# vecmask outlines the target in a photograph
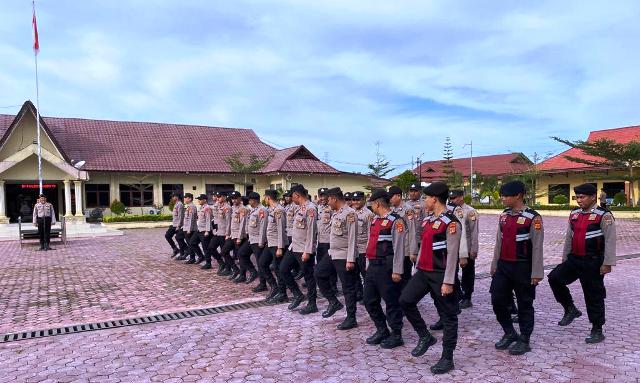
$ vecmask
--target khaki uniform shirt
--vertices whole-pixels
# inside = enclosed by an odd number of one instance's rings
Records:
[[[214,234],[218,236],[230,236],[231,230],[231,216],[232,210],[231,206],[227,203],[223,203],[218,206],[217,213],[214,219],[217,226]]]
[[[358,235],[358,222],[355,210],[350,207],[345,205],[345,206],[333,212],[331,220],[330,246],[329,253],[332,259],[345,259],[349,262],[356,262],[358,255],[357,237]]]
[[[248,215],[249,211],[243,204],[236,206],[232,206],[231,211],[231,233],[230,235],[232,239],[244,239],[246,236],[246,219]]]
[[[330,243],[331,225],[331,220],[333,213],[332,209],[327,205],[318,205],[318,224],[317,222],[318,230],[318,243]]]
[[[188,233],[197,230],[197,209],[194,203],[192,202],[185,205],[184,217],[183,224],[183,229]]]
[[[365,207],[361,209],[356,211],[358,222],[358,236],[357,241],[359,254],[365,254],[366,252],[369,236],[371,224],[375,215],[372,211]]]
[[[316,250],[317,234],[317,206],[310,201],[307,201],[296,209],[294,219],[292,230],[292,242],[290,247],[293,252],[313,254]]]
[[[211,226],[212,212],[211,208],[208,204],[204,204],[198,208],[197,217],[197,230],[200,232],[207,232],[211,231]]]
[[[250,209],[247,225],[247,230],[250,244],[257,244],[261,246],[266,243],[266,235],[267,223],[268,209],[261,205],[259,205],[255,208]]]
[[[39,202],[35,204],[33,211],[33,221],[32,219],[33,224],[37,224],[37,218],[43,218],[50,217],[52,225],[56,223],[55,212],[52,204],[48,202],[42,203]]]
[[[285,209],[279,204],[269,209],[268,214],[266,234],[268,247],[275,247],[279,249],[283,249],[287,246],[286,223]]]
[[[178,200],[174,206],[172,213],[172,226],[178,229],[182,227],[183,223],[184,213],[184,206],[182,202]]]

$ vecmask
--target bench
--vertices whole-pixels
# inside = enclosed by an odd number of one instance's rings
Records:
[[[18,220],[19,236],[20,246],[22,249],[22,243],[26,241],[35,240],[39,241],[39,236],[37,228],[33,227],[30,223],[23,228],[21,216]],[[60,228],[51,228],[50,239],[59,239],[63,245],[66,245],[66,224],[65,219],[63,216],[60,221]]]

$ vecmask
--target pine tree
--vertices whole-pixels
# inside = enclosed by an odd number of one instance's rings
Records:
[[[450,137],[446,137],[445,140],[443,153],[442,170],[445,176],[445,181],[451,181],[454,177],[455,170],[453,164],[453,151],[451,139]]]

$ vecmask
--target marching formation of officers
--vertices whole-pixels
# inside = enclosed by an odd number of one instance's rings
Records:
[[[403,346],[402,329],[404,316],[419,336],[418,345],[410,352],[415,358],[422,355],[438,341],[429,330],[443,330],[441,359],[430,369],[436,375],[454,369],[453,354],[458,338],[458,314],[472,306],[475,276],[475,263],[478,253],[479,214],[465,202],[463,190],[450,190],[445,183],[436,182],[425,188],[411,184],[408,201],[403,201],[401,188],[393,186],[387,190],[375,190],[367,201],[363,192],[344,193],[340,188],[318,189],[318,205],[311,202],[304,185],[297,185],[285,192],[282,204],[275,189],[265,191],[263,206],[260,194],[253,192],[244,197],[238,192],[216,193],[213,205],[208,204],[206,195],[197,196],[195,205],[192,194],[174,195],[173,222],[165,237],[173,249],[173,257],[189,264],[202,264],[201,269],[211,269],[214,258],[218,265],[217,274],[247,285],[258,280],[253,292],[269,291],[266,298],[269,303],[289,302],[288,310],[295,310],[305,303],[298,313],[305,315],[318,312],[317,288],[328,303],[321,316],[327,318],[346,307],[346,317],[336,328],[346,330],[359,326],[356,320],[357,302],[361,300],[377,330],[365,342],[387,349]],[[500,214],[491,269],[491,301],[496,318],[505,333],[495,344],[495,349],[506,350],[512,355],[521,355],[531,350],[530,341],[534,326],[534,301],[536,288],[543,278],[543,221],[539,213],[525,205],[525,185],[517,180],[501,185],[500,194],[506,209]],[[565,310],[559,326],[567,326],[582,314],[575,305],[567,285],[580,280],[592,329],[585,342],[598,343],[604,339],[602,328],[605,322],[605,294],[604,277],[615,263],[615,222],[611,212],[597,205],[597,190],[591,183],[574,187],[578,208],[570,213],[562,261],[548,276],[553,295]],[[417,305],[427,294],[431,297],[440,319],[428,328]],[[338,298],[338,279],[344,296],[344,305]],[[302,278],[306,295],[297,283]],[[514,327],[514,320],[519,326],[519,333]]]

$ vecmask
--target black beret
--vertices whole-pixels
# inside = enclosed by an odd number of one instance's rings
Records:
[[[264,194],[267,197],[269,197],[275,200],[277,200],[278,196],[278,194],[277,190],[269,189],[270,190],[266,190]]]
[[[252,199],[254,200],[258,200],[259,202],[260,198],[261,198],[259,193],[255,192],[250,192],[252,193],[248,193],[247,197],[250,201]]]
[[[283,194],[283,197],[291,197],[292,194],[290,190],[285,190]]]
[[[195,199],[202,200],[206,200],[208,199],[206,194],[201,194]]]
[[[383,189],[379,189],[374,191],[369,199],[369,203],[379,199],[384,199],[388,203],[390,199],[390,195]]]
[[[454,189],[449,192],[449,197],[452,198],[456,198],[464,195],[464,191],[460,189]]]
[[[327,188],[319,188],[318,190],[318,194],[319,196],[326,195],[329,189]]]
[[[242,197],[241,197],[243,205],[247,205],[249,202],[249,198],[245,196],[244,196]]]
[[[421,186],[417,184],[411,184],[409,188],[410,191],[417,191],[421,190]]]
[[[353,200],[362,199],[365,197],[365,193],[361,191],[356,191],[351,193],[351,197]]]
[[[442,182],[433,182],[428,186],[424,189],[424,193],[428,196],[443,197],[447,197],[449,193],[449,189],[446,183]]]
[[[397,186],[394,185],[389,188],[388,193],[389,197],[390,197],[397,194],[402,195],[403,193],[401,189]]]
[[[338,198],[343,198],[344,196],[343,192],[342,191],[339,187],[334,187],[336,188],[327,189],[326,191],[326,195],[328,196],[332,196]]]
[[[184,197],[186,198],[190,198],[193,199],[193,194],[191,193],[185,193]]]
[[[241,193],[237,191],[233,191],[228,194],[228,197],[233,198],[231,199],[239,198],[241,197]]]
[[[597,194],[597,189],[594,185],[589,183],[585,183],[574,187],[574,191],[577,196],[577,194],[586,195],[593,195]]]
[[[500,195],[505,196],[516,196],[519,194],[525,194],[526,190],[524,183],[520,181],[512,181],[506,183],[501,186],[500,191]]]
[[[306,190],[302,184],[300,184],[293,186],[290,190],[291,194],[296,193],[298,193],[303,195],[307,195],[308,191]]]
[[[42,194],[39,194],[39,198],[44,198],[42,197],[46,198],[46,195]]]

